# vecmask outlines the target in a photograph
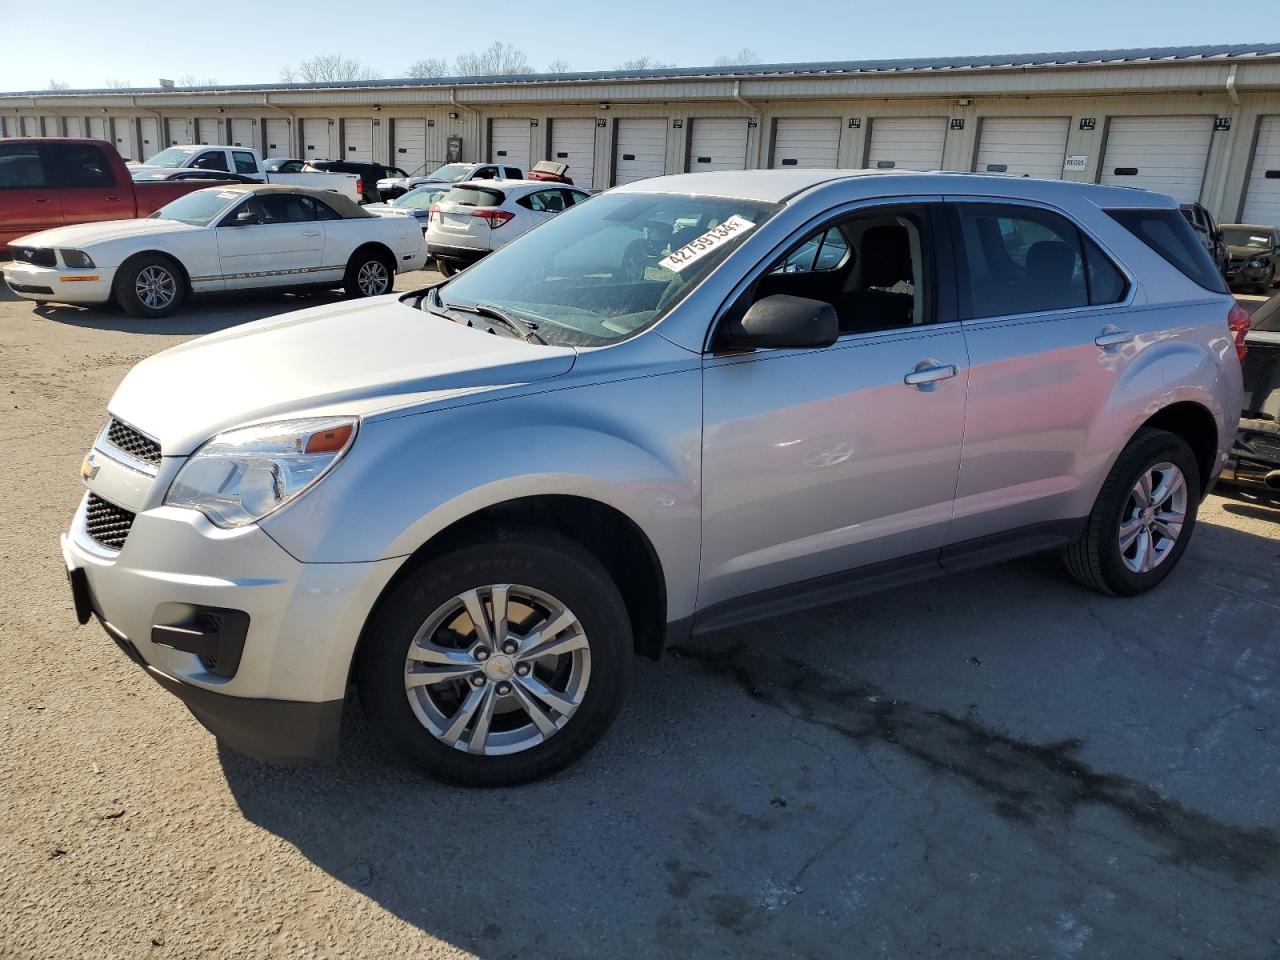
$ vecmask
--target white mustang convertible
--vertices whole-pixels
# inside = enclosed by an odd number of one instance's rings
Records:
[[[29,300],[87,304],[115,302],[134,317],[161,317],[175,310],[189,293],[250,289],[341,286],[351,296],[377,296],[391,291],[396,273],[422,269],[427,256],[422,232],[414,219],[371,215],[347,198],[329,191],[286,185],[224,185],[201,190],[180,197],[147,218],[61,227],[18,238],[10,244],[14,259],[4,267],[4,280],[14,293]]]

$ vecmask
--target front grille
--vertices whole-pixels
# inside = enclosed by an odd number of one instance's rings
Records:
[[[53,249],[46,249],[26,247],[18,247],[13,249],[13,256],[16,261],[28,263],[45,267],[56,267],[56,256]]]
[[[110,549],[119,550],[123,547],[136,514],[114,505],[91,492],[89,492],[86,513],[86,529],[90,537],[99,544]]]
[[[7,281],[8,286],[15,292],[20,293],[53,295],[53,291],[51,287],[26,284],[20,284]]]
[[[145,436],[135,429],[113,418],[108,424],[107,435],[107,442],[118,449],[141,461],[155,466],[159,465],[161,458],[161,448],[157,442]]]

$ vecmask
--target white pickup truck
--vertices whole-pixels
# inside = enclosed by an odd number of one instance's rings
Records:
[[[131,165],[130,170],[135,181],[152,178],[165,179],[173,170],[188,169],[205,170],[238,175],[254,182],[287,184],[337,192],[357,202],[362,202],[364,189],[359,174],[322,172],[280,173],[266,171],[257,150],[236,146],[208,145],[176,145],[159,152],[140,165]]]

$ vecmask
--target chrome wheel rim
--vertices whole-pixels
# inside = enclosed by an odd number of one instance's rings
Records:
[[[519,753],[548,740],[567,725],[581,704],[590,680],[591,661],[589,641],[580,622],[568,607],[546,592],[518,584],[492,584],[453,596],[429,615],[415,635],[406,655],[404,683],[409,703],[419,722],[442,743],[469,754],[492,756]]]
[[[389,277],[386,265],[379,261],[369,261],[360,266],[357,277],[357,285],[364,296],[376,296],[385,293],[389,285],[388,281]]]
[[[1186,479],[1181,469],[1169,462],[1160,462],[1151,466],[1141,474],[1130,491],[1121,514],[1118,537],[1121,559],[1132,573],[1148,573],[1165,561],[1180,538],[1186,521],[1188,498]]]
[[[164,309],[173,303],[177,292],[177,283],[172,273],[163,267],[152,265],[140,271],[135,281],[135,292],[138,299],[143,305],[152,310]]]

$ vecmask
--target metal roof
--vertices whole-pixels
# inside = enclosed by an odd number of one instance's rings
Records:
[[[1252,44],[1164,47],[950,57],[814,62],[557,73],[543,73],[501,76],[421,78],[390,78],[371,80],[306,83],[271,83],[200,86],[41,90],[0,93],[0,97],[51,97],[84,95],[189,94],[307,90],[455,87],[492,85],[535,84],[784,76],[836,76],[840,75],[1043,68],[1239,60],[1280,57],[1280,43]]]

